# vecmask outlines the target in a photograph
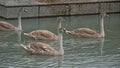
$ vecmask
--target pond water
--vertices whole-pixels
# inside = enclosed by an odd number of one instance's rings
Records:
[[[63,56],[50,56],[32,55],[27,53],[20,47],[20,43],[24,43],[35,42],[32,40],[30,40],[23,35],[24,32],[30,32],[34,30],[41,29],[46,29],[51,31],[57,34],[57,28],[56,17],[48,18],[42,18],[26,19],[22,19],[22,26],[24,31],[21,33],[6,33],[0,32],[0,68],[120,68],[120,26],[120,14],[109,14],[109,17],[106,17],[104,22],[105,26],[105,30],[106,36],[104,39],[96,39],[78,38],[72,37],[69,35],[64,34],[64,43],[63,41],[65,53]],[[91,28],[95,30],[99,31],[99,23],[98,15],[86,15],[84,16],[74,16],[64,17],[64,18],[66,21],[62,23],[63,27],[65,27],[69,30],[70,30],[81,27],[86,27]],[[52,47],[57,48],[57,41],[43,41],[41,42],[45,42],[51,45]],[[16,26],[17,24],[17,20],[5,20]],[[0,19],[0,20],[4,20],[5,19]]]

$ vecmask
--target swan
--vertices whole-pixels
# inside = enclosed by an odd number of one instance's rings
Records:
[[[5,31],[15,31],[22,30],[21,21],[21,14],[23,10],[23,8],[19,8],[18,15],[18,26],[16,27],[9,23],[4,21],[0,21],[0,30]]]
[[[64,19],[62,17],[58,17],[57,19],[58,25],[58,43],[59,47],[58,50],[57,50],[53,48],[49,45],[45,43],[39,42],[34,42],[30,43],[27,45],[21,44],[22,48],[25,48],[23,49],[30,53],[34,54],[45,55],[53,55],[51,56],[59,55],[63,55],[64,54],[63,43],[62,31],[61,26],[62,28],[61,23],[61,21]]]
[[[58,36],[51,32],[47,30],[35,30],[29,33],[24,33],[25,36],[31,39],[38,40],[58,40]],[[63,21],[61,20],[63,19],[59,20],[59,21]]]
[[[81,37],[88,38],[86,37],[92,38],[96,38],[105,37],[104,24],[104,17],[106,16],[106,12],[101,12],[100,15],[100,32],[95,32],[97,31],[87,28],[79,28],[69,31],[64,28],[63,29],[66,34],[69,34],[73,36]]]

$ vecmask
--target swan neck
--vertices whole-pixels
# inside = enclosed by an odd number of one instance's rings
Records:
[[[61,56],[62,55],[64,54],[63,43],[63,39],[62,32],[60,30],[62,26],[61,25],[61,21],[59,22],[58,31],[58,38],[59,48],[58,49],[60,50],[58,50]]]
[[[100,19],[100,33],[101,37],[105,37],[104,24],[104,16],[101,16]]]
[[[103,48],[105,39],[103,38],[100,39],[101,51],[101,57],[103,53]]]
[[[18,25],[17,30],[22,30],[21,21],[21,10],[18,14]]]

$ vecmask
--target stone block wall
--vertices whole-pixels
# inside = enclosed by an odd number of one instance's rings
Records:
[[[88,14],[94,14],[98,13],[102,10],[104,10],[109,13],[114,12],[120,12],[120,2],[95,2],[97,3],[91,2],[93,3],[89,2],[91,3],[73,3],[57,4],[50,4],[36,5],[32,5],[28,6],[30,5],[15,6],[6,6],[0,5],[0,16],[6,18],[16,18],[17,16],[19,6],[20,7],[23,7],[27,10],[29,11],[27,13],[23,12],[22,17],[41,17],[52,16],[67,15],[73,15]]]

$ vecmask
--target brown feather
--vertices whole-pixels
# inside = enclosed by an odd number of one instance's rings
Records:
[[[35,38],[39,40],[57,40],[58,37],[53,33],[47,30],[36,30],[34,31],[33,31],[29,33],[28,32],[28,37]]]
[[[80,33],[92,34],[96,34],[97,32],[94,30],[87,28],[81,28],[74,30],[75,33],[79,32]]]
[[[47,55],[57,55],[56,52],[58,52],[49,45],[45,43],[39,42],[34,42],[32,43],[31,43],[25,46],[27,49],[24,48],[25,50],[33,54]]]
[[[7,30],[15,30],[15,27],[7,22],[1,21],[0,22],[0,27],[1,27]]]
[[[99,34],[94,30],[87,28],[77,28],[79,29],[75,29],[71,31],[69,31],[69,34],[80,37],[98,37]]]

